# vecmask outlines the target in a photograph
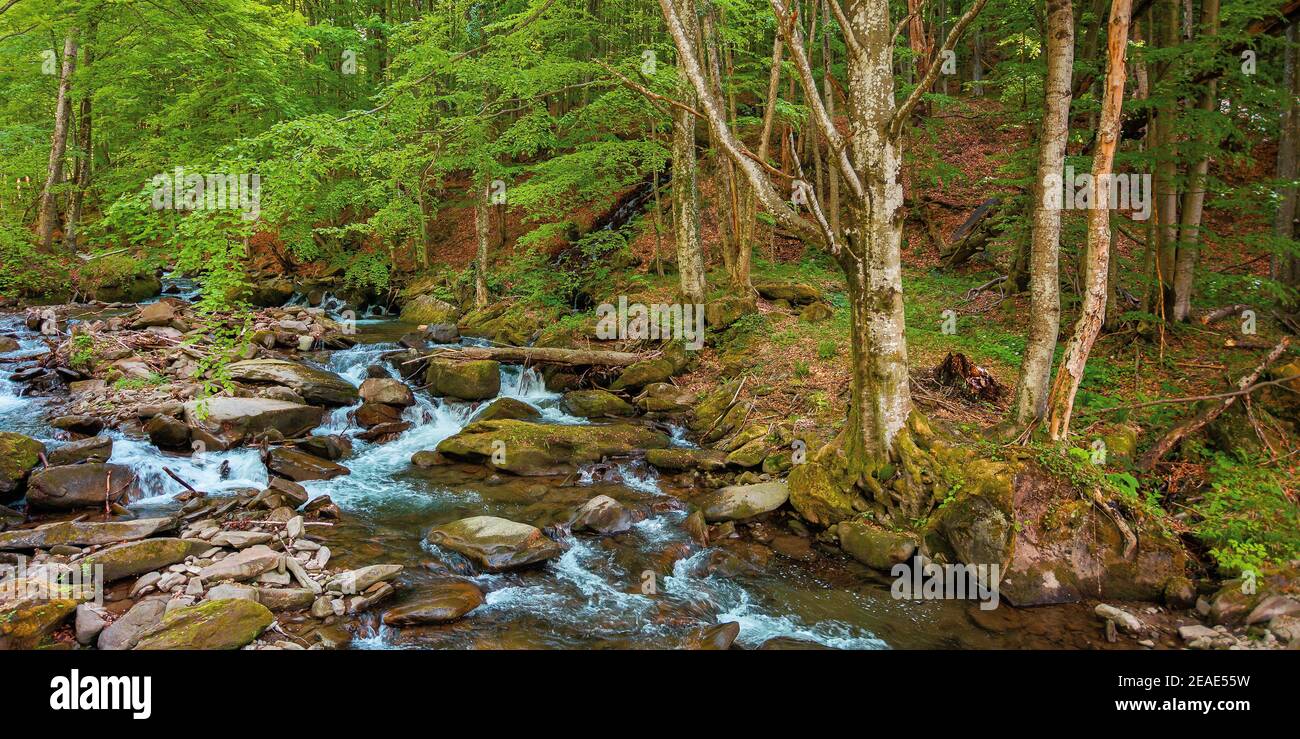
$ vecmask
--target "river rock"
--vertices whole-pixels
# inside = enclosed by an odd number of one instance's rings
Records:
[[[1097,605],[1093,611],[1100,619],[1113,621],[1123,631],[1131,635],[1140,635],[1146,631],[1146,625],[1135,616],[1122,609],[1108,604],[1103,603]]]
[[[494,400],[474,416],[471,421],[483,421],[507,419],[529,421],[539,419],[541,415],[540,411],[532,405],[514,398],[502,397]]]
[[[394,608],[384,614],[383,621],[387,625],[400,627],[434,623],[442,623],[458,620],[484,603],[485,599],[481,590],[471,582],[463,581],[454,581],[434,585],[420,595],[410,604]]]
[[[664,382],[674,374],[673,364],[664,358],[639,361],[625,368],[610,386],[611,390],[619,390],[639,388],[648,384]]]
[[[1300,600],[1284,595],[1270,595],[1262,600],[1247,616],[1245,623],[1251,625],[1258,623],[1266,623],[1277,617],[1292,615],[1300,613]]]
[[[526,566],[556,557],[563,553],[563,548],[533,526],[491,516],[476,516],[455,521],[432,529],[427,536],[429,543],[452,550],[472,560],[485,570],[499,572]]]
[[[82,440],[70,442],[60,446],[47,454],[47,460],[50,466],[60,466],[76,464],[85,462],[96,463],[106,463],[111,458],[113,443],[112,438],[107,436],[98,436]]]
[[[133,328],[142,328],[154,326],[168,326],[177,318],[176,309],[169,301],[161,300],[154,303],[142,306],[133,324]]]
[[[41,510],[69,510],[86,507],[104,508],[106,497],[112,503],[127,501],[140,497],[140,490],[136,476],[130,468],[122,465],[93,463],[56,467],[50,467],[32,474],[28,480],[27,501],[31,508]]]
[[[657,469],[667,472],[679,472],[695,470],[718,472],[725,470],[727,453],[716,450],[681,448],[667,448],[646,450],[646,461]]]
[[[428,363],[425,373],[425,383],[428,390],[433,395],[468,401],[485,400],[496,397],[500,391],[500,376],[499,363],[494,360],[481,360],[459,361],[444,359],[431,359]]]
[[[399,380],[391,378],[369,378],[362,383],[359,390],[360,397],[367,403],[377,403],[405,407],[414,405],[415,401],[413,393],[407,385]]]
[[[382,425],[401,422],[402,409],[396,406],[367,402],[357,408],[353,415],[357,425],[367,429]]]
[[[442,344],[453,344],[459,342],[460,336],[458,327],[453,323],[439,323],[428,326],[425,333],[425,337],[432,342]]]
[[[687,640],[686,648],[697,650],[709,651],[730,649],[740,632],[740,622],[727,622],[699,630]]]
[[[169,613],[159,622],[142,633],[134,649],[141,650],[179,649],[202,650],[237,649],[253,641],[271,624],[274,618],[270,610],[256,602],[238,599],[208,600],[197,605],[177,609]]]
[[[352,452],[352,442],[350,438],[341,435],[333,434],[331,435],[313,435],[295,442],[295,448],[326,460],[337,461],[349,457]]]
[[[259,544],[265,544],[273,538],[270,532],[227,530],[215,534],[208,540],[212,545],[243,549]]]
[[[266,398],[235,398],[220,397],[187,402],[184,409],[186,423],[192,428],[194,438],[201,440],[213,451],[228,449],[261,435],[275,433],[284,438],[290,438],[304,434],[320,424],[324,413],[322,408]]]
[[[599,461],[606,457],[628,456],[640,450],[666,447],[670,444],[666,435],[635,424],[617,424],[590,426],[542,424],[511,420],[497,420],[472,423],[437,446],[436,451],[456,459],[483,464],[520,475],[540,475],[561,474],[573,471],[577,465]]]
[[[67,415],[53,418],[50,423],[53,427],[85,436],[94,436],[100,433],[104,427],[104,422],[95,416],[85,415]]]
[[[269,453],[268,467],[271,472],[297,482],[309,480],[326,480],[351,473],[348,468],[333,462],[302,452],[278,446]]]
[[[648,413],[674,414],[688,412],[698,401],[697,395],[669,383],[661,382],[647,384],[641,393],[633,401],[637,407]]]
[[[163,617],[166,607],[166,599],[154,597],[138,602],[122,616],[107,626],[99,635],[96,645],[98,649],[108,651],[132,649],[143,632],[158,623]]]
[[[110,582],[126,577],[138,575],[184,561],[193,551],[189,542],[178,538],[154,538],[120,544],[94,553],[84,558],[81,563],[90,567],[103,566],[103,582]]]
[[[789,496],[787,484],[783,481],[745,485],[732,485],[703,495],[694,501],[699,505],[707,521],[712,522],[741,520],[775,510],[785,503]]]
[[[160,414],[154,416],[144,425],[143,430],[148,436],[151,443],[160,449],[173,450],[190,449],[191,431],[189,426],[184,422],[169,415]]]
[[[455,306],[430,295],[419,295],[406,302],[402,307],[400,315],[402,321],[418,324],[455,324],[462,312]]]
[[[10,502],[22,498],[25,493],[30,474],[40,463],[40,455],[45,452],[44,444],[27,436],[10,432],[0,432],[0,503]]]
[[[363,593],[376,583],[390,581],[404,570],[403,565],[391,564],[369,566],[340,573],[329,580],[326,584],[326,589],[347,594]]]
[[[42,587],[44,583],[27,580],[6,581],[6,588],[0,591],[0,651],[11,649],[32,649],[36,647],[74,612],[78,604],[74,598],[52,597],[53,593]]]
[[[89,604],[82,603],[76,607],[74,621],[74,632],[76,641],[83,646],[89,646],[99,635],[103,631],[107,624],[102,611]]]
[[[258,359],[235,362],[227,367],[227,372],[232,379],[248,382],[258,382],[282,385],[290,388],[311,404],[334,406],[345,406],[354,404],[360,398],[357,388],[335,373],[284,360]]]
[[[59,522],[37,528],[0,532],[0,550],[10,550],[47,549],[54,546],[67,545],[83,547],[144,539],[157,533],[175,528],[177,520],[170,518],[150,518],[118,522]]]
[[[861,521],[844,521],[839,524],[837,528],[841,549],[855,559],[873,569],[888,572],[892,570],[893,566],[908,561],[917,549],[918,543],[914,536],[898,532],[887,531]]]
[[[616,500],[606,495],[599,495],[584,503],[576,512],[571,521],[571,530],[576,531],[588,530],[603,535],[612,535],[625,532],[631,528],[632,520],[629,510]]]
[[[303,610],[312,606],[316,596],[312,590],[307,588],[267,587],[259,587],[258,592],[258,601],[272,611],[288,611]]]
[[[255,545],[229,556],[201,569],[198,575],[206,584],[223,581],[242,581],[251,579],[267,571],[279,568],[284,556],[264,545]]]
[[[601,389],[589,389],[572,391],[565,394],[562,401],[562,407],[568,413],[575,416],[586,418],[593,418],[635,415],[635,409],[628,402],[608,391]]]

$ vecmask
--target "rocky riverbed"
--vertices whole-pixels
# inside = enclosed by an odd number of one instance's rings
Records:
[[[625,367],[527,367],[486,359],[452,359],[432,351],[489,345],[455,325],[343,320],[323,309],[293,304],[224,320],[246,326],[252,340],[229,348],[181,298],[148,303],[62,306],[0,316],[0,466],[0,598],[0,647],[272,649],[594,647],[695,648],[1176,648],[1258,648],[1297,644],[1295,578],[1284,571],[1251,583],[1197,583],[1176,577],[1177,556],[1144,541],[1133,573],[1106,555],[1055,570],[1016,537],[1044,534],[1004,532],[1009,591],[1018,601],[987,612],[971,601],[915,601],[892,598],[890,567],[918,554],[942,560],[989,543],[977,501],[966,497],[939,519],[933,538],[886,532],[857,520],[829,520],[835,501],[791,501],[785,478],[802,440],[782,423],[753,422],[734,382],[700,398],[672,383],[690,358],[668,345]],[[1027,510],[1045,486],[1018,472],[1008,498]],[[233,351],[222,378],[203,375],[214,354]],[[1103,574],[1106,602],[1087,597],[1087,573]],[[1035,541],[1045,553],[1070,541],[1044,535]],[[102,589],[79,578],[101,573]]]

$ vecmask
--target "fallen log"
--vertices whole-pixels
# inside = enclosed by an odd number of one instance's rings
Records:
[[[1249,308],[1247,304],[1232,304],[1214,310],[1200,317],[1199,322],[1203,325],[1208,325],[1229,316],[1236,315]]]
[[[1190,419],[1174,427],[1161,438],[1138,460],[1137,467],[1141,470],[1149,470],[1185,438],[1212,422],[1232,405],[1242,393],[1255,386],[1260,375],[1285,353],[1290,344],[1290,337],[1283,337],[1251,372],[1238,380],[1236,393],[1228,394]]]
[[[498,346],[494,347],[466,347],[454,349],[438,349],[403,362],[403,366],[430,359],[448,359],[456,361],[485,360],[494,360],[507,363],[554,364],[572,366],[601,366],[622,367],[631,365],[649,358],[651,354],[613,351],[555,348]]]

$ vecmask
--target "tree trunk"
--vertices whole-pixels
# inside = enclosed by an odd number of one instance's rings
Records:
[[[1287,27],[1284,75],[1284,89],[1290,91],[1281,119],[1279,148],[1277,158],[1277,179],[1286,182],[1294,182],[1298,176],[1297,147],[1300,142],[1300,63],[1297,45],[1300,41],[1300,24],[1292,23]],[[1294,238],[1299,190],[1294,184],[1281,188],[1281,199],[1275,216],[1273,231],[1276,237],[1288,240]],[[1271,277],[1293,287],[1300,287],[1300,258],[1277,250],[1271,261]]]
[[[1061,207],[1049,207],[1044,198],[1046,186],[1060,188],[1068,137],[1074,45],[1074,26],[1071,0],[1048,0],[1046,52],[1047,64],[1045,109],[1041,132],[1036,196],[1031,231],[1030,309],[1028,337],[1017,388],[1014,419],[1017,425],[1024,426],[1042,417],[1045,412],[1053,359],[1060,323],[1059,254],[1061,220]]]
[[[1158,219],[1156,256],[1157,282],[1158,288],[1152,298],[1156,301],[1149,307],[1151,312],[1164,316],[1172,313],[1174,298],[1173,280],[1176,269],[1178,242],[1178,197],[1176,179],[1178,171],[1174,138],[1177,101],[1169,100],[1158,108],[1152,130],[1154,134],[1154,150],[1157,160],[1154,180],[1156,205],[1155,212]],[[1179,0],[1157,0],[1152,16],[1156,21],[1151,35],[1164,49],[1178,46],[1180,22]],[[1158,77],[1162,80],[1170,76],[1173,64],[1169,62],[1160,66]]]
[[[1111,171],[1120,133],[1121,113],[1125,82],[1125,57],[1132,0],[1114,0],[1111,9],[1107,42],[1107,70],[1092,171],[1094,188],[1092,209],[1088,211],[1087,263],[1081,312],[1064,355],[1049,398],[1049,437],[1060,442],[1067,439],[1073,404],[1089,354],[1102,325],[1107,297],[1108,263],[1111,237],[1109,219],[1109,188],[1095,184],[1106,180]]]
[[[54,188],[61,183],[63,175],[63,160],[66,149],[68,128],[71,115],[71,103],[70,86],[75,69],[77,52],[76,29],[72,29],[67,35],[63,52],[63,59],[56,103],[55,122],[45,185],[41,195],[38,232],[42,249],[47,252],[51,250],[57,215]]]
[[[701,247],[697,165],[695,153],[695,117],[688,111],[674,108],[672,159],[672,193],[680,285],[683,300],[688,303],[701,304],[705,302],[705,272]],[[694,0],[672,0],[693,51],[697,34]],[[686,71],[680,71],[683,82],[678,92],[679,100],[692,107],[697,97],[686,77]],[[679,50],[678,65],[680,70],[684,63]]]
[[[1189,172],[1188,185],[1182,203],[1179,236],[1179,249],[1175,265],[1173,320],[1183,322],[1190,320],[1192,294],[1195,269],[1199,255],[1201,221],[1206,193],[1210,154],[1208,148],[1195,163]],[[1211,38],[1218,35],[1219,13],[1219,0],[1202,0],[1202,36]],[[1217,80],[1211,79],[1205,82],[1198,104],[1199,109],[1208,113],[1214,111],[1217,105]],[[1217,142],[1204,142],[1209,146]]]
[[[477,308],[485,308],[489,302],[489,294],[486,277],[488,269],[488,248],[490,232],[489,189],[486,185],[479,188],[475,203],[475,221],[477,244],[475,284],[475,304]]]
[[[72,192],[64,226],[64,249],[69,252],[75,252],[77,248],[77,233],[81,220],[86,195],[90,185],[93,160],[92,91],[88,89],[82,95],[78,117],[77,140],[78,151],[73,181],[76,187]],[[93,62],[93,44],[95,36],[95,24],[89,26],[87,42],[83,47],[83,69],[88,70]]]

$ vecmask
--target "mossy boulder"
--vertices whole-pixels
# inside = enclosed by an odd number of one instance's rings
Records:
[[[805,283],[768,281],[755,283],[754,288],[764,298],[772,301],[783,300],[793,305],[809,304],[822,299],[822,293],[814,287]]]
[[[573,391],[565,394],[562,401],[563,408],[569,414],[585,418],[593,418],[635,415],[635,408],[625,400],[610,392],[600,389]]]
[[[768,455],[769,446],[765,434],[761,437],[752,439],[729,453],[726,459],[728,465],[743,468],[752,468],[761,466]]]
[[[275,620],[272,612],[260,603],[244,599],[222,599],[208,601],[192,606],[179,608],[164,616],[159,623],[149,628],[141,635],[134,648],[138,650],[166,650],[175,649],[198,650],[228,650],[239,649],[255,640]]]
[[[10,432],[0,432],[0,504],[20,499],[25,492],[30,474],[40,463],[40,455],[46,451],[44,444],[27,436]]]
[[[724,296],[724,297],[708,302],[705,307],[706,326],[713,331],[719,331],[733,324],[746,314],[756,311],[754,300],[737,296]]]
[[[462,361],[433,359],[429,361],[425,374],[425,384],[429,392],[433,395],[468,401],[493,399],[500,391],[500,364],[494,360],[478,360]]]
[[[688,429],[704,443],[714,442],[727,436],[744,421],[749,409],[747,402],[739,399],[739,381],[730,381],[703,396],[693,408],[693,417],[688,424]]]
[[[0,651],[12,649],[33,649],[62,624],[76,609],[78,602],[75,598],[49,597],[42,595],[28,595],[20,599],[0,603]],[[22,593],[28,590],[23,581],[8,584],[15,593]]]
[[[696,394],[689,392],[670,383],[660,382],[646,385],[640,394],[633,401],[637,407],[648,413],[671,414],[687,413],[698,401]]]
[[[1102,439],[1106,449],[1107,462],[1127,464],[1135,458],[1138,441],[1138,428],[1131,425],[1122,425],[1103,435]]]
[[[141,491],[138,479],[131,468],[123,465],[93,463],[46,468],[30,475],[26,497],[30,508],[40,510],[71,510],[90,507],[103,508],[106,497],[112,502],[128,501],[140,497]]]
[[[825,465],[816,462],[794,466],[788,478],[791,505],[806,522],[821,526],[832,526],[855,515],[855,501],[858,497],[852,490],[836,484]]]
[[[407,301],[402,307],[399,317],[405,322],[428,325],[456,323],[461,314],[460,310],[455,306],[430,295],[419,295]]]
[[[830,306],[822,302],[815,302],[806,306],[800,311],[799,320],[808,323],[819,323],[833,318],[834,312]]]
[[[442,441],[435,449],[444,455],[460,460],[484,464],[496,469],[523,475],[563,474],[574,470],[579,465],[598,461],[607,457],[629,456],[642,450],[668,447],[670,441],[666,435],[635,424],[617,424],[586,426],[552,425],[513,420],[496,420],[472,423],[460,432]]]
[[[837,531],[841,549],[858,561],[873,569],[888,572],[895,565],[909,560],[918,548],[918,539],[913,535],[900,532],[888,531],[862,521],[843,521],[838,524]]]
[[[645,456],[646,461],[657,469],[667,472],[682,472],[696,470],[711,472],[719,472],[726,469],[726,453],[715,450],[684,448],[648,449]]]
[[[735,485],[722,488],[699,496],[693,500],[703,512],[706,521],[712,523],[747,519],[775,510],[783,505],[788,500],[789,494],[786,482],[780,481],[745,485]]]
[[[672,363],[665,359],[651,359],[641,361],[626,367],[610,387],[613,390],[636,389],[652,383],[662,383],[671,377],[674,371]]]
[[[521,305],[503,302],[472,311],[464,315],[456,324],[463,335],[487,338],[499,343],[514,346],[523,346],[528,344],[536,333],[544,327],[553,323],[554,317],[553,313],[528,309]]]
[[[483,421],[509,419],[518,420],[534,420],[540,418],[541,414],[537,408],[525,402],[510,397],[502,397],[494,400],[473,417],[473,421]]]
[[[92,568],[87,572],[94,573],[94,568],[102,566],[104,582],[110,582],[126,577],[139,575],[184,561],[186,557],[193,553],[191,543],[178,538],[163,537],[125,543],[96,552],[81,560],[82,566]]]

